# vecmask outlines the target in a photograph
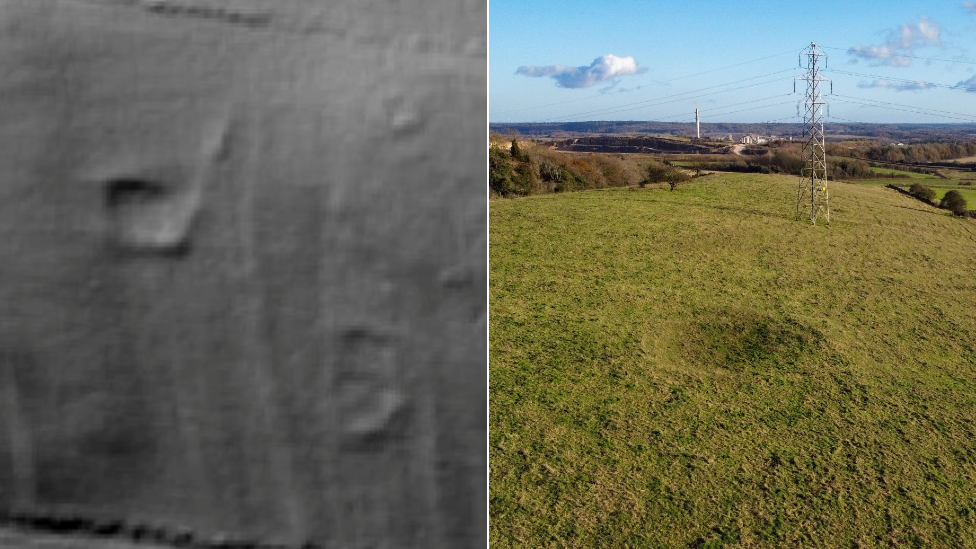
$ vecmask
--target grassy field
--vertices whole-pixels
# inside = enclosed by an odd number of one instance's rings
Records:
[[[923,183],[935,191],[937,200],[941,200],[948,191],[953,190],[959,191],[967,201],[969,209],[976,209],[976,188],[971,184],[961,185],[959,181],[943,180],[927,182]],[[909,184],[904,181],[892,181],[888,180],[885,184],[893,183],[902,188],[908,189]],[[877,184],[877,181],[868,180],[858,181],[859,184]]]
[[[907,179],[898,178],[894,179],[884,178],[879,178],[875,179],[856,179],[844,180],[844,183],[853,184],[879,186],[883,187],[889,185],[894,184],[894,185],[906,188],[913,182]],[[834,182],[830,182],[831,189]]]
[[[956,190],[960,192],[967,201],[969,209],[976,209],[976,189],[965,186],[951,186],[943,187],[933,187],[937,195],[937,199],[941,200],[947,191]]]
[[[914,172],[889,168],[875,167],[868,168],[874,173],[885,174],[902,175],[912,179],[938,179],[936,175],[918,173]]]
[[[966,157],[948,160],[947,162],[956,163],[971,163],[976,162],[976,156],[968,156],[970,157]]]
[[[936,171],[944,178],[948,180],[965,181],[976,181],[976,172],[969,170],[947,169],[937,169]]]
[[[976,224],[885,188],[833,182],[831,227],[793,221],[796,177],[724,174],[700,178],[673,193],[661,188],[600,190],[490,202],[490,530],[492,547],[738,547],[976,547]]]

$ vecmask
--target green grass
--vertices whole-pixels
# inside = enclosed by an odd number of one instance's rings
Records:
[[[960,182],[948,180],[941,180],[933,182],[926,182],[925,185],[933,189],[936,193],[936,199],[941,200],[948,191],[953,190],[959,191],[967,201],[969,209],[976,209],[976,189],[971,185],[960,185]],[[902,181],[894,183],[901,188],[908,189],[909,185]],[[872,180],[858,181],[859,184],[874,184]]]
[[[968,170],[953,170],[943,169],[937,171],[950,179],[954,179],[961,180],[972,181],[976,180],[976,172]]]
[[[874,167],[869,168],[873,173],[886,174],[903,175],[911,179],[938,179],[936,175],[918,173],[902,170],[888,168]]]
[[[976,224],[885,188],[839,183],[831,186],[832,226],[815,226],[793,220],[796,177],[724,174],[699,179],[677,190],[623,189],[539,196],[490,203],[490,530],[492,547],[975,547],[976,539]]]
[[[941,200],[948,191],[952,190],[956,190],[960,192],[966,200],[970,209],[976,209],[976,189],[964,186],[953,186],[951,187],[933,187],[933,189],[936,193],[937,199]]]
[[[892,184],[901,187],[907,188],[911,183],[909,180],[900,178],[878,178],[874,179],[860,179],[842,180],[846,183],[854,183],[862,185],[883,186],[891,185]]]

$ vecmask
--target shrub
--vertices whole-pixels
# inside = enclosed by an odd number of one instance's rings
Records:
[[[937,195],[934,190],[926,186],[919,183],[914,183],[909,188],[910,194],[919,199],[929,202],[933,201]]]
[[[647,183],[665,182],[669,184],[670,190],[674,190],[678,183],[690,180],[692,178],[682,170],[672,165],[663,165],[655,162],[651,162],[646,169],[647,178],[641,182],[641,186]]]
[[[857,179],[872,178],[878,175],[871,171],[869,165],[865,162],[861,160],[846,158],[835,158],[829,165],[830,173],[836,178],[852,178]]]
[[[503,197],[530,195],[533,181],[531,166],[527,163],[519,162],[513,167],[508,155],[498,148],[492,148],[489,153],[489,184],[491,189]]]
[[[571,174],[563,179],[565,180],[558,182],[554,189],[555,193],[579,190],[586,188],[588,188],[588,183],[586,180],[582,179],[574,174]]]
[[[960,192],[955,190],[951,190],[945,194],[941,201],[940,206],[942,208],[949,209],[954,214],[960,216],[967,216],[968,208],[967,202]]]
[[[598,155],[593,160],[596,167],[602,175],[603,179],[607,187],[620,187],[629,185],[631,181],[630,175],[626,169],[625,163],[615,156],[607,155]]]
[[[515,172],[512,178],[516,194],[521,195],[526,195],[530,194],[533,186],[533,171],[530,163],[524,162],[519,162],[515,168]]]
[[[504,197],[511,196],[515,190],[514,184],[512,181],[512,170],[508,159],[503,155],[502,151],[496,148],[492,148],[489,153],[489,184],[492,190]]]
[[[668,171],[665,176],[665,179],[669,185],[672,192],[680,182],[688,181],[692,178],[680,169],[672,167],[668,169]]]
[[[570,173],[568,179],[575,179],[577,183],[577,188],[581,189],[586,188],[602,188],[606,186],[605,181],[602,175],[590,161],[586,158],[573,156],[568,162],[567,169]]]
[[[517,139],[513,139],[511,144],[511,148],[510,150],[512,158],[519,161],[528,161],[529,159],[528,155],[521,148],[518,143]]]
[[[666,181],[667,174],[669,169],[673,169],[660,163],[652,161],[649,164],[646,169],[646,179],[641,183],[654,183]]]
[[[776,167],[784,173],[796,175],[801,175],[806,163],[799,155],[787,150],[778,150],[772,154],[771,165]]]
[[[539,165],[539,174],[542,180],[549,182],[560,182],[563,178],[563,172],[559,165],[549,160],[543,160]]]

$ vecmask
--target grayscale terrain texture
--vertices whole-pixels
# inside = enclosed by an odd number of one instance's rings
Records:
[[[483,192],[486,86],[485,3],[460,0],[0,0],[0,506],[2,547],[118,547],[141,546],[262,547],[485,547],[486,312],[486,202]]]

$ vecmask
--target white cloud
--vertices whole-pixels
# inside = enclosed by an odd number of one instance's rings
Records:
[[[896,67],[905,67],[911,65],[911,55],[916,48],[928,46],[943,46],[939,24],[922,15],[917,22],[901,24],[898,28],[889,31],[886,43],[879,45],[856,46],[848,49],[847,53],[855,58],[867,59],[873,65],[886,65]]]
[[[898,47],[908,50],[921,45],[933,45],[937,46],[942,44],[939,25],[923,15],[918,22],[914,24],[905,23],[901,25],[898,31],[892,33],[891,37],[896,37]]]
[[[551,77],[557,82],[557,86],[567,88],[586,88],[601,82],[612,81],[618,77],[643,73],[647,70],[639,67],[635,59],[631,56],[621,57],[611,54],[596,58],[589,66],[572,67],[563,65],[541,66],[522,66],[517,69],[516,74],[534,77]]]
[[[870,82],[864,81],[857,84],[858,88],[887,88],[896,91],[917,91],[935,88],[935,85],[927,82],[895,81],[883,79],[876,79]]]
[[[956,84],[957,87],[968,88],[963,91],[972,93],[976,93],[976,75],[975,75],[965,80],[961,81]]]
[[[967,1],[962,3],[962,5],[969,13],[976,14],[976,2],[971,1]]]
[[[898,67],[909,66],[912,58],[899,56],[892,47],[887,45],[877,46],[862,46],[858,45],[849,49],[847,53],[853,56],[871,60],[876,60],[875,65],[888,65]]]

